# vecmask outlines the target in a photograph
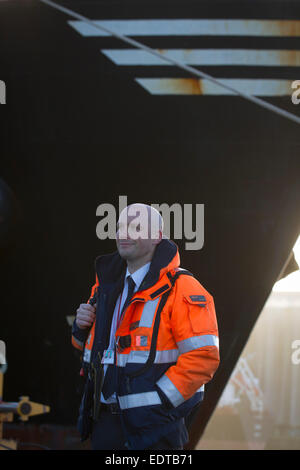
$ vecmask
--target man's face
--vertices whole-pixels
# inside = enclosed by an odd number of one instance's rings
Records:
[[[151,254],[154,250],[159,240],[156,238],[151,238],[150,213],[144,208],[135,208],[131,206],[131,208],[125,208],[120,215],[120,217],[117,226],[116,240],[117,248],[121,257],[127,260],[134,261]]]

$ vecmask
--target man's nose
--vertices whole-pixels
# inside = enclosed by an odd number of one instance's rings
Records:
[[[117,238],[120,239],[130,239],[130,237],[128,231],[128,227],[126,227],[119,229],[117,232]]]

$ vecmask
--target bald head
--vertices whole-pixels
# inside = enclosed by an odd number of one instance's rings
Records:
[[[163,228],[163,220],[159,212],[152,206],[140,203],[134,203],[124,208],[120,215],[117,226],[117,231],[116,238],[117,246],[120,256],[126,259],[128,264],[140,265],[141,266],[151,260],[156,247],[160,242],[162,238]]]
[[[163,220],[160,214],[156,209],[149,205],[140,203],[134,203],[124,208],[120,215],[119,222],[126,220],[130,223],[127,224],[130,232],[133,237],[139,237],[146,239],[151,238],[160,238],[160,232],[162,235],[163,229]],[[137,235],[135,236],[135,231],[137,231]]]

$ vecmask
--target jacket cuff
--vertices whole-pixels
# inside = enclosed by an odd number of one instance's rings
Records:
[[[177,407],[185,401],[184,397],[182,395],[169,378],[165,375],[163,375],[156,384],[164,395],[165,395],[173,407]]]
[[[84,346],[89,334],[89,329],[81,329],[77,326],[76,321],[75,319],[72,326],[72,335],[74,338],[77,344],[82,347],[83,350]]]
[[[166,396],[158,386],[156,386],[156,389],[159,396],[163,405],[168,409],[172,409],[173,407],[173,406],[169,400]]]

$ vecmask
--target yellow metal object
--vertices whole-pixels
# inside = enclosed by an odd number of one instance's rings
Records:
[[[25,396],[21,396],[18,402],[0,402],[0,421],[1,419],[1,415],[6,415],[10,413],[17,414],[22,421],[27,421],[30,416],[46,413],[50,411],[50,407],[37,403],[29,401],[29,397]]]
[[[20,400],[18,405],[17,412],[19,414],[20,418],[23,422],[28,420],[30,416],[47,413],[50,411],[50,407],[45,405],[29,401],[29,397],[20,397]]]
[[[47,413],[50,411],[50,407],[48,406],[33,402],[31,402],[27,396],[21,396],[18,402],[6,402],[2,401],[3,393],[3,374],[0,370],[0,450],[14,450],[18,447],[16,441],[12,440],[7,440],[3,439],[3,423],[13,421],[14,414],[18,415],[20,420],[24,421],[28,420],[30,416]]]

